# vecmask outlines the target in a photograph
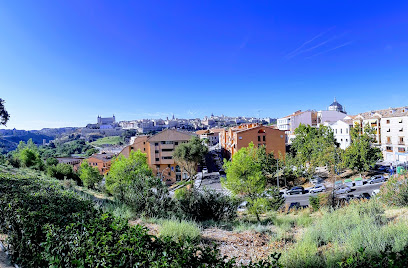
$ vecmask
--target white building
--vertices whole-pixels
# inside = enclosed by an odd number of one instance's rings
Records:
[[[381,138],[381,146],[383,153],[385,161],[392,162],[408,162],[408,119],[408,107],[401,107],[399,108],[391,108],[386,110],[382,110],[381,113],[383,115],[380,121],[381,131],[382,129]]]
[[[334,136],[336,140],[339,144],[341,149],[346,149],[351,143],[351,138],[350,133],[351,129],[353,126],[353,121],[350,119],[342,119],[344,120],[339,120],[335,122],[325,122],[324,125],[329,127],[333,130]]]

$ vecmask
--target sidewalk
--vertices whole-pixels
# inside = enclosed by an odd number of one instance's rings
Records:
[[[0,268],[14,268],[14,266],[10,264],[10,261],[9,261],[7,256],[5,252],[1,249],[1,246],[0,249]]]

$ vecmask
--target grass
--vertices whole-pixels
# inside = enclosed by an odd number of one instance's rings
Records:
[[[119,145],[119,144],[124,142],[122,137],[120,136],[108,136],[110,137],[105,137],[97,140],[91,143],[91,144],[95,146],[112,145]]]
[[[194,222],[182,220],[172,219],[168,219],[166,220],[162,220],[159,235],[161,237],[170,237],[175,240],[185,240],[187,239],[193,241],[197,241],[201,235],[201,231],[199,226]]]
[[[365,248],[367,253],[375,253],[385,249],[388,244],[394,251],[401,250],[404,246],[408,244],[408,223],[407,219],[395,220],[386,219],[384,207],[376,200],[371,200],[367,202],[353,202],[349,205],[343,208],[333,211],[327,210],[322,213],[322,217],[315,220],[313,225],[301,216],[298,220],[307,227],[304,233],[290,249],[283,252],[282,259],[284,266],[293,267],[336,267],[337,263],[347,256],[357,252],[361,248]]]

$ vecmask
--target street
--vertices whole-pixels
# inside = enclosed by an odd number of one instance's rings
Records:
[[[306,194],[288,195],[284,194],[283,197],[285,197],[285,204],[289,204],[293,202],[299,202],[301,206],[304,206],[309,205],[309,197],[312,195],[312,196],[316,196],[318,194],[313,194],[307,192]],[[368,193],[371,195],[372,191],[376,189],[379,189],[380,187],[383,183],[378,183],[374,184],[366,184],[362,186],[355,186],[351,188],[351,192],[345,195],[339,195],[341,196],[345,196],[349,194],[352,195],[350,194],[357,196],[363,193]]]

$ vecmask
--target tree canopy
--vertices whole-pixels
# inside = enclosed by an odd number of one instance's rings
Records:
[[[364,127],[364,132],[360,126],[357,122],[353,127],[350,132],[351,138],[351,143],[349,147],[345,150],[344,157],[344,162],[347,167],[354,169],[360,172],[367,171],[370,167],[374,166],[376,162],[382,158],[381,149],[377,147],[373,147],[372,145],[375,141],[375,129],[371,128],[368,124]]]
[[[208,149],[197,136],[193,136],[189,142],[181,144],[176,147],[174,151],[173,156],[176,162],[189,174],[190,178],[194,177],[196,173],[198,164],[200,163],[205,155],[208,151]]]
[[[147,156],[139,150],[131,152],[128,158],[127,158],[122,155],[112,161],[112,162],[108,176],[106,178],[106,190],[110,193],[117,196],[119,199],[123,198],[124,189],[131,184],[137,178],[141,176],[153,176],[152,170],[150,168],[147,163]]]
[[[83,160],[79,169],[79,176],[84,185],[85,186],[92,189],[95,187],[95,184],[101,182],[102,178],[103,178],[101,174],[100,176],[99,170],[95,167],[90,166],[87,160]]]
[[[266,192],[267,188],[267,175],[270,171],[270,164],[271,160],[262,147],[258,148],[251,142],[248,147],[243,147],[234,154],[232,161],[225,162],[224,166],[227,176],[222,182],[223,185],[235,195],[244,197],[244,198],[248,203],[250,212],[254,214],[259,221],[259,213],[270,207],[269,203],[270,199],[268,197]],[[282,202],[282,199],[278,198],[277,201]]]
[[[5,102],[4,100],[0,98],[0,125],[6,125],[6,124],[8,121],[10,117],[10,116],[6,109],[5,108],[4,104]]]

